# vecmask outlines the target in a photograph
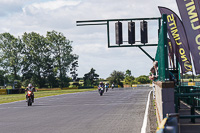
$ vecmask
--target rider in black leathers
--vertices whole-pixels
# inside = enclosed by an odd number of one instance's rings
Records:
[[[34,94],[35,88],[31,85],[33,84],[29,83],[28,86],[25,91],[31,91],[32,93],[31,97],[32,99],[33,104],[34,102]],[[28,96],[26,93],[26,101],[28,97]]]

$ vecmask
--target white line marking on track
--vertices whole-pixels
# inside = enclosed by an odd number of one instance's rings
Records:
[[[151,90],[148,95],[148,101],[147,101],[145,113],[143,121],[143,125],[141,129],[141,133],[146,133],[147,122],[148,116],[148,112],[150,99],[150,95],[152,91],[153,90]]]

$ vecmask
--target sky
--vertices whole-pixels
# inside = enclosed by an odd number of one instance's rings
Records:
[[[144,18],[161,17],[157,6],[163,6],[171,9],[179,15],[177,5],[175,0],[102,0],[0,0],[0,33],[8,32],[16,37],[21,36],[25,33],[35,32],[45,36],[47,32],[54,30],[63,33],[66,38],[72,41],[73,53],[79,55],[78,64],[78,77],[82,77],[93,68],[97,71],[95,72],[100,75],[100,78],[107,78],[114,70],[124,72],[130,69],[132,74],[135,78],[141,75],[148,75],[152,66],[152,60],[137,47],[119,48],[108,48],[107,39],[107,30],[106,26],[76,26],[76,21],[91,20],[119,19],[134,18]],[[158,44],[158,36],[157,29],[158,31],[157,21],[150,21],[148,24],[148,36],[149,44],[153,43]],[[110,31],[111,45],[115,45],[115,36],[114,23],[110,23]],[[145,51],[147,51],[154,59],[156,52],[156,46],[151,47],[143,47]],[[127,34],[127,22],[123,22],[123,38],[126,42]],[[136,23],[136,40],[139,41],[139,31],[139,20]],[[67,76],[71,76],[69,72]]]

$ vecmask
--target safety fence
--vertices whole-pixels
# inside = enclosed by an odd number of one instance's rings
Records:
[[[191,119],[191,122],[195,123],[195,119],[198,118],[200,118],[200,115],[195,114],[195,110],[200,110],[200,86],[177,86],[175,89],[175,109],[176,113],[178,113],[180,108],[180,101],[182,101],[187,104],[190,108],[190,115],[184,115],[180,116],[180,119]]]
[[[133,84],[132,87],[152,87],[152,84]]]
[[[200,86],[200,82],[194,81],[196,82],[181,82],[181,86]]]
[[[159,31],[159,37],[157,50],[155,60],[158,61],[158,78],[154,81],[155,83],[155,94],[156,114],[158,123],[160,128],[158,129],[157,133],[161,133],[166,132],[164,133],[175,132],[179,132],[177,127],[178,123],[178,120],[171,120],[173,119],[165,114],[178,113],[179,113],[180,105],[180,101],[183,101],[189,105],[190,105],[191,109],[191,114],[189,115],[180,115],[179,118],[182,119],[191,119],[194,123],[196,118],[200,118],[200,115],[195,115],[195,109],[200,109],[200,82],[181,82],[180,79],[180,66],[177,60],[176,61],[175,66],[175,70],[171,70],[169,69],[168,58],[168,54],[167,47],[168,43],[167,36],[167,18],[164,13],[162,17],[162,21],[160,30]],[[177,122],[172,122],[172,121],[176,121]]]
[[[171,113],[173,114],[166,114],[166,116],[162,121],[157,130],[156,133],[179,133],[180,129],[179,124],[179,114],[175,113]]]

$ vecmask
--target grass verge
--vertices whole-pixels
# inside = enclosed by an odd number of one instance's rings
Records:
[[[91,89],[76,89],[62,90],[58,90],[46,91],[42,91],[34,92],[35,96],[35,98],[37,98],[51,96],[65,94],[74,93],[81,92],[90,91],[97,90],[93,88]],[[7,95],[0,95],[0,104],[5,103],[13,102],[18,101],[25,100],[25,94],[11,94]]]

